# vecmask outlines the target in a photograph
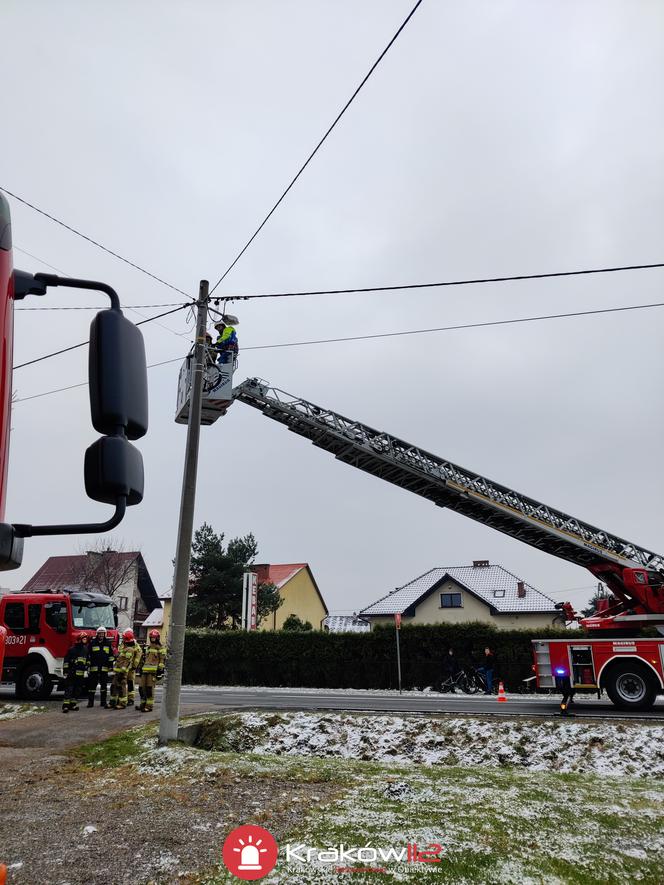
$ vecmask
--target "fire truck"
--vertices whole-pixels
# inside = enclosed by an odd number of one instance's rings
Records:
[[[115,528],[123,519],[127,507],[141,503],[145,483],[141,452],[129,441],[142,438],[148,430],[147,374],[144,343],[140,330],[123,315],[117,293],[106,283],[13,269],[10,210],[5,196],[0,192],[0,431],[0,570],[16,569],[21,565],[25,537],[101,533]],[[10,435],[14,302],[33,296],[42,297],[53,287],[81,289],[101,293],[110,301],[110,308],[98,312],[91,323],[89,345],[89,395],[92,426],[101,436],[84,452],[84,486],[89,498],[113,508],[112,514],[102,522],[46,525],[6,521],[5,513]],[[117,641],[112,600],[102,594],[74,590],[70,593],[13,593],[0,598],[0,670],[3,681],[15,682],[18,694],[30,698],[46,697],[62,678],[62,659],[77,632],[93,631],[103,624]]]
[[[657,627],[661,634],[664,623],[664,557],[531,498],[400,439],[275,388],[257,378],[247,380],[232,390],[232,400],[250,405],[343,462],[493,528],[534,547],[589,570],[611,590],[612,595],[602,600],[594,617],[580,618],[569,603],[558,604],[562,624],[584,629],[569,629],[569,638],[533,642],[534,667],[538,689],[552,691],[566,683],[570,689],[589,692],[605,691],[616,706],[630,710],[645,710],[652,707],[658,694],[664,693],[664,638],[640,637],[641,629]],[[211,423],[229,407],[228,393],[209,389],[204,394],[205,423]],[[177,414],[180,418],[186,391],[180,391]]]

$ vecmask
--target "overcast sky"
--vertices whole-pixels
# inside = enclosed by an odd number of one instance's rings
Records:
[[[227,295],[421,282],[663,261],[664,5],[657,0],[519,2],[426,0],[287,198],[217,292]],[[408,14],[411,0],[254,0],[93,4],[3,1],[0,13],[4,111],[0,183],[192,295],[201,278],[217,281]],[[350,343],[241,352],[236,382],[251,376],[384,430],[646,547],[662,550],[663,311],[651,310]],[[309,562],[330,610],[355,610],[434,566],[463,565],[480,558],[501,564],[557,599],[583,603],[595,582],[586,572],[340,463],[252,409],[236,403],[225,418],[202,431],[196,526],[206,520],[229,537],[254,531],[263,562]],[[473,287],[236,303],[241,347],[662,301],[663,270]],[[15,405],[7,518],[19,522],[102,521],[107,511],[85,497],[82,479],[83,450],[94,440],[85,387]],[[173,423],[178,362],[150,370],[150,433],[140,444],[146,467],[145,501],[130,512],[115,536],[142,550],[159,592],[171,584],[186,428]],[[17,267],[105,280],[127,305],[180,302],[182,297],[99,251],[16,201],[11,201]],[[90,311],[16,313],[15,364],[87,338]],[[14,389],[19,399],[86,379],[87,353],[81,349],[15,372]],[[185,356],[192,322],[184,311],[143,327],[149,363]],[[49,555],[77,552],[85,537],[28,539],[23,568],[0,578],[1,584],[19,589]],[[48,306],[96,304],[91,294],[51,290]]]

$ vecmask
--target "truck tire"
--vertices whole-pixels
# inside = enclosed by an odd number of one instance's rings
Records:
[[[615,706],[623,710],[642,711],[651,709],[655,702],[659,687],[655,678],[648,668],[641,662],[629,659],[613,665],[603,680],[608,696]]]
[[[53,687],[53,683],[43,662],[39,661],[28,663],[23,667],[18,677],[16,685],[16,696],[22,699],[32,701],[47,699],[51,694]]]

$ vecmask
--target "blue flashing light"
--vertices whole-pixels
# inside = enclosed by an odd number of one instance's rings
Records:
[[[566,675],[567,671],[564,667],[556,667],[555,670],[556,675],[562,676]]]

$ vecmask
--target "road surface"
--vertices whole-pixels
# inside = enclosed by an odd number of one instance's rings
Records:
[[[508,695],[507,703],[499,703],[495,696],[406,692],[400,696],[398,692],[345,691],[341,690],[183,686],[181,712],[239,710],[350,711],[373,713],[442,714],[471,714],[532,717],[547,717],[558,715],[560,697],[553,695]],[[575,716],[606,719],[617,718],[638,718],[664,721],[664,698],[660,697],[654,710],[644,713],[628,713],[617,710],[605,697],[600,700],[589,696],[580,696],[572,709]],[[14,700],[13,687],[3,684],[0,688],[0,702]],[[62,693],[55,693],[44,703],[48,706],[61,703]],[[159,687],[156,695],[155,714],[158,710],[161,692]]]

